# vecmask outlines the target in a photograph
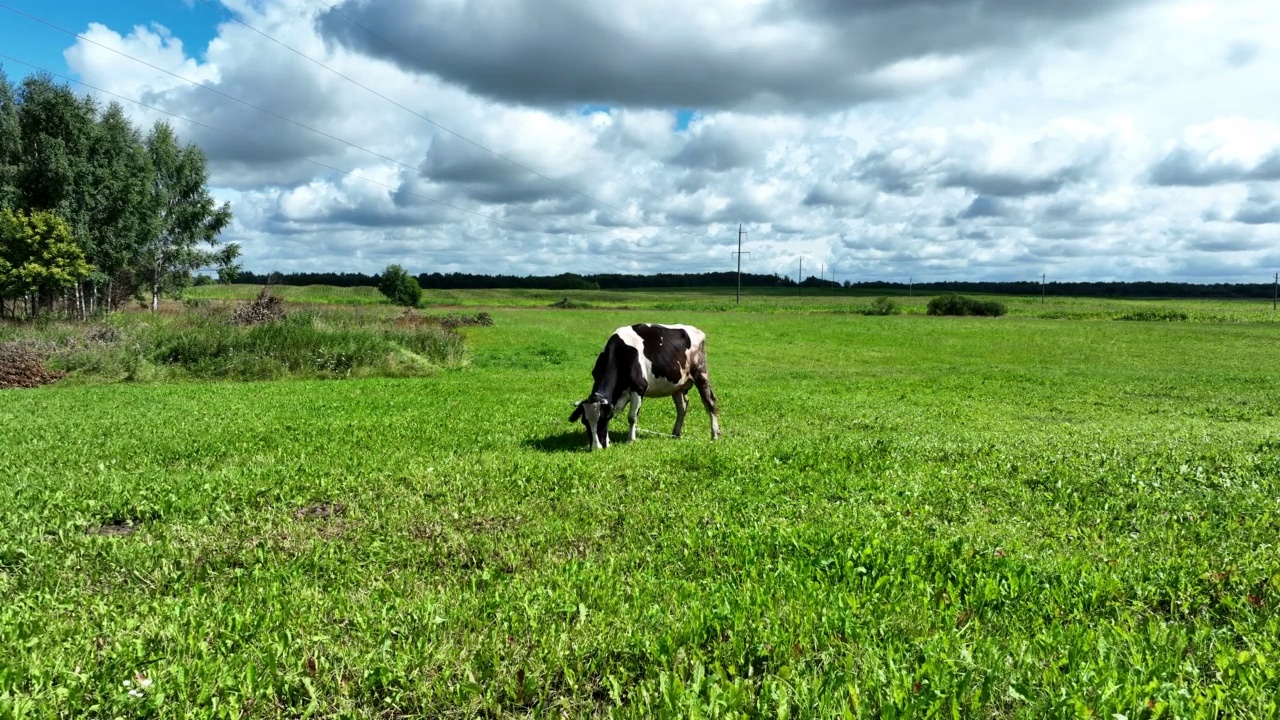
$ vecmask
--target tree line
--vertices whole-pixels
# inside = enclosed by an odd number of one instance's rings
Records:
[[[194,144],[183,144],[168,123],[158,122],[145,132],[134,126],[118,102],[104,106],[89,96],[80,96],[45,73],[31,75],[15,86],[0,67],[0,317],[33,316],[50,310],[80,317],[112,310],[132,299],[149,299],[154,310],[160,297],[192,282],[194,270],[216,271],[222,281],[232,281],[238,270],[239,244],[223,244],[218,237],[232,219],[229,203],[217,204],[208,191],[207,158]]]
[[[618,290],[646,288],[712,287],[736,287],[737,277],[735,272],[709,272],[705,273],[613,274],[582,275],[569,273],[550,276],[489,275],[461,273],[423,273],[415,276],[422,289],[477,289]],[[1077,297],[1186,298],[1272,298],[1275,288],[1271,283],[1227,283],[1207,284],[1149,281],[1048,282],[1043,290],[1047,295]],[[877,281],[834,281],[811,276],[799,284],[804,288],[865,294],[880,293],[891,295],[955,293],[1011,295],[1038,295],[1042,293],[1041,283],[1032,281],[948,281],[909,283]],[[345,273],[280,273],[258,274],[243,270],[238,281],[251,284],[304,285],[325,285],[343,287],[377,287],[382,281],[381,274]],[[742,287],[798,287],[795,279],[778,275],[743,273]]]
[[[415,277],[422,289],[514,289],[587,290],[671,287],[731,287],[736,285],[737,275],[732,272],[638,275],[608,274],[586,275],[567,273],[550,276],[493,275],[458,273],[436,273],[421,273]],[[325,285],[341,287],[368,287],[379,286],[381,274],[344,273],[278,273],[258,274],[242,270],[237,281],[250,284],[307,285]],[[743,287],[796,287],[795,280],[781,276],[743,273],[742,280]]]

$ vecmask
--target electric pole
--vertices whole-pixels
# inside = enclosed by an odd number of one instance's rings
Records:
[[[800,258],[799,261],[798,284],[798,296],[802,296],[803,268],[803,258]]]
[[[1275,277],[1275,290],[1273,296],[1273,314],[1277,308],[1277,300],[1280,300],[1280,273],[1277,273]]]
[[[1045,299],[1045,282],[1046,274],[1042,273],[1042,304],[1044,304],[1046,300]]]
[[[909,297],[913,297],[913,278],[909,276]]]
[[[732,254],[737,257],[737,289],[736,304],[740,304],[741,296],[741,258],[744,253],[741,251],[742,241],[745,232],[740,222],[738,238],[738,251]],[[751,254],[749,252],[745,254]]]

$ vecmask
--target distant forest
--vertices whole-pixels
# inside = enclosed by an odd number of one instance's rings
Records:
[[[650,288],[736,287],[737,278],[734,272],[666,274],[647,275],[619,274],[532,276],[423,273],[416,277],[423,289],[486,289],[611,290]],[[1139,281],[1135,282],[1048,282],[1045,288],[1047,294],[1057,296],[1159,298],[1272,298],[1276,287],[1270,283],[1207,284]],[[840,290],[858,294],[907,294],[913,290],[925,294],[944,292],[1015,295],[1039,295],[1042,291],[1040,283],[1028,281],[1003,282],[985,281],[947,281],[909,284],[877,281],[837,283],[811,276],[802,283],[805,288]],[[376,286],[380,276],[357,273],[273,273],[268,276],[242,271],[236,281],[252,284],[305,285],[326,285],[343,287]],[[742,287],[797,288],[796,280],[785,276],[743,273]]]

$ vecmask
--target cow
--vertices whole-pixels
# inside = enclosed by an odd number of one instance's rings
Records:
[[[608,425],[611,419],[629,405],[629,441],[636,441],[638,415],[643,397],[673,397],[677,416],[672,436],[680,438],[688,405],[687,395],[691,387],[697,387],[702,402],[710,416],[713,441],[720,436],[716,399],[710,384],[707,368],[705,333],[690,325],[636,324],[617,328],[607,341],[592,370],[594,382],[589,398],[577,403],[569,422],[581,421],[587,430],[591,451],[609,447]]]

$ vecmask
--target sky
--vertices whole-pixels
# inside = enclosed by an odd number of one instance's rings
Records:
[[[182,137],[206,149],[214,194],[231,202],[236,220],[222,239],[240,243],[250,271],[375,272],[395,262],[412,271],[532,274],[733,270],[739,223],[747,230],[743,270],[796,275],[798,265],[840,280],[1131,280],[1266,282],[1280,267],[1280,64],[1280,6],[1270,0],[861,0],[537,0],[138,0],[131,2],[8,0],[4,4],[70,31],[71,35],[0,7],[0,52],[198,123],[168,117]],[[168,116],[123,102],[140,124]],[[29,69],[5,60],[11,78]]]

